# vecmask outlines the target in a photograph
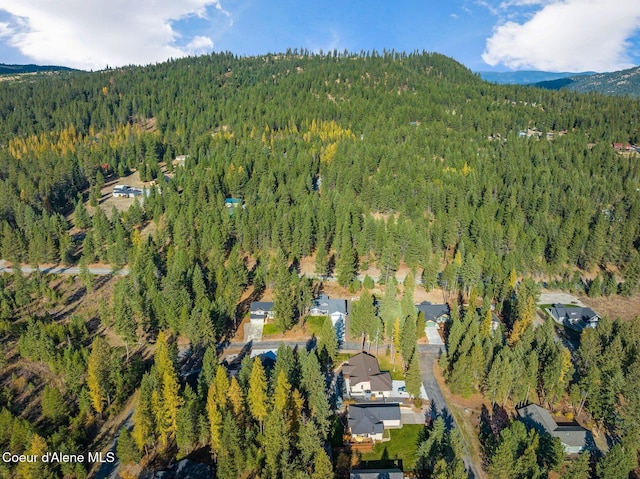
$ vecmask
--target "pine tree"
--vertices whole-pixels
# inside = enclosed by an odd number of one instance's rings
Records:
[[[119,461],[124,464],[137,463],[141,458],[140,450],[138,448],[129,430],[123,426],[120,431],[116,451]]]
[[[91,222],[90,218],[80,195],[75,205],[74,216],[74,222],[76,227],[80,229],[86,229],[90,226]]]
[[[319,333],[319,339],[317,347],[319,351],[326,351],[327,356],[334,362],[338,352],[338,341],[336,331],[333,326],[331,319],[328,317],[324,317],[322,323],[321,329]]]
[[[228,394],[229,386],[229,382],[226,369],[223,365],[218,365],[216,372],[215,381],[216,402],[222,410],[226,408],[226,402]]]
[[[493,317],[493,313],[490,308],[488,308],[482,320],[480,331],[481,337],[488,338],[492,336],[493,331],[492,327]]]
[[[289,271],[286,260],[277,266],[276,279],[274,289],[274,312],[275,320],[282,331],[286,331],[292,327],[294,323],[294,291],[292,281],[292,275]]]
[[[227,394],[228,401],[231,406],[231,410],[236,418],[240,416],[243,412],[244,408],[244,399],[242,390],[234,375],[231,380],[229,388]]]
[[[43,416],[56,422],[63,418],[67,412],[64,399],[59,389],[48,385],[45,385],[42,396],[41,404]]]
[[[129,359],[129,347],[137,341],[137,327],[130,301],[131,284],[126,278],[117,282],[114,292],[114,325],[116,333],[119,334],[125,343],[127,356],[127,362]]]
[[[337,279],[339,284],[344,287],[348,286],[355,278],[357,273],[357,261],[356,252],[347,226],[345,227],[336,265],[338,275]]]
[[[83,255],[79,263],[80,272],[79,277],[82,284],[86,288],[87,292],[92,291],[93,287],[93,275],[89,270],[86,257]]]
[[[110,397],[109,376],[110,370],[109,366],[111,353],[110,348],[106,340],[101,337],[97,337],[93,342],[87,365],[87,384],[94,409],[98,414],[102,414],[105,408],[110,402]]]
[[[218,401],[218,395],[215,382],[210,385],[208,392],[206,407],[210,428],[210,444],[213,455],[216,456],[219,454],[222,447],[222,442],[223,406]]]
[[[160,386],[160,390],[154,391],[155,395],[154,405],[157,431],[162,445],[166,446],[171,438],[174,438],[177,430],[177,418],[179,409],[182,405],[183,401],[179,393],[179,383],[169,348],[168,339],[164,331],[161,331],[158,336],[154,363],[158,371],[158,375]]]
[[[373,321],[375,321],[375,308],[373,302],[373,298],[368,290],[364,290],[358,301],[354,301],[352,305],[352,310],[349,324],[350,332],[354,337],[362,336],[363,344],[365,338],[368,333],[371,333],[371,326]]]
[[[280,371],[277,378],[273,398],[273,406],[278,413],[284,415],[285,409],[290,402],[291,390],[291,385],[289,382],[285,371]]]
[[[577,458],[572,460],[568,466],[565,473],[561,476],[565,479],[590,479],[591,475],[591,469],[590,464],[591,454],[588,452],[582,452]]]
[[[331,461],[327,454],[324,450],[320,450],[318,454],[315,457],[314,470],[311,476],[311,479],[323,479],[333,477],[333,469]]]
[[[421,374],[419,362],[419,355],[416,350],[412,355],[410,360],[409,365],[405,374],[406,390],[413,398],[419,398],[422,384]]]
[[[400,339],[402,356],[403,356],[403,362],[406,368],[411,360],[411,359],[414,354],[417,344],[416,325],[415,320],[408,316],[404,322]]]
[[[395,359],[397,352],[401,350],[401,345],[402,331],[400,318],[396,317],[393,323],[392,338],[392,361],[395,369],[396,360]]]
[[[154,392],[158,386],[157,369],[153,366],[151,371],[142,377],[138,402],[134,410],[133,417],[134,427],[132,432],[132,436],[139,451],[141,451],[154,440],[155,418],[152,401]]]
[[[267,392],[267,383],[264,368],[259,358],[254,358],[253,365],[249,382],[249,388],[247,398],[250,413],[253,418],[260,423],[262,429],[263,422],[267,414],[267,409],[266,407],[268,403]]]

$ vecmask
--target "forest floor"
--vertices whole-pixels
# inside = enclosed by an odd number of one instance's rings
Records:
[[[640,293],[629,297],[617,295],[606,297],[591,298],[586,296],[580,296],[579,298],[583,303],[591,308],[602,317],[606,316],[612,320],[619,318],[625,321],[629,321],[640,315]]]

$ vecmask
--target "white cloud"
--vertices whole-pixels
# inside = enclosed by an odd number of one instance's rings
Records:
[[[208,37],[202,36],[195,36],[185,47],[186,51],[190,52],[192,54],[197,54],[205,52],[212,49],[214,45],[212,40]]]
[[[10,24],[5,22],[0,22],[0,38],[5,37],[11,36],[14,32],[13,28],[11,28]]]
[[[85,69],[103,69],[106,65],[119,66],[131,64],[149,64],[204,51],[213,47],[213,42],[210,38],[202,36],[189,37],[176,31],[171,22],[192,17],[207,19],[207,7],[215,7],[215,11],[221,13],[230,19],[230,13],[224,10],[219,0],[56,0],[2,0],[1,8],[13,16],[11,24],[0,24],[0,36],[24,55],[40,63],[57,64]],[[186,46],[175,44],[180,38]]]
[[[493,35],[487,40],[486,49],[482,56],[486,63],[493,66],[501,64],[514,69],[528,68],[555,71],[609,71],[632,67],[627,53],[631,43],[627,41],[640,27],[640,2],[636,0],[617,0],[614,7],[610,0],[512,0],[501,5],[506,9],[513,5],[530,6],[539,3],[545,5],[523,23],[508,21],[494,28]]]

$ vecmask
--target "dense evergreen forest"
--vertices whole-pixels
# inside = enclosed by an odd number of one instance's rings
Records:
[[[139,389],[132,432],[123,431],[118,447],[124,461],[135,462],[143,456],[163,462],[207,446],[215,458],[218,477],[329,477],[333,466],[324,446],[333,432],[327,391],[332,362],[325,353],[281,351],[273,371],[263,371],[259,361],[245,360],[236,381],[217,369],[216,345],[236,328],[243,292],[273,288],[279,326],[288,330],[303,316],[314,292],[310,278],[300,278],[296,268],[303,259],[313,257],[317,275],[332,274],[355,294],[362,287],[357,274],[374,265],[380,282],[389,284],[402,264],[418,272],[426,289],[441,285],[450,300],[485,304],[478,315],[474,308],[453,309],[446,357],[440,362],[453,391],[466,395],[479,390],[497,404],[522,401],[534,394],[549,405],[567,393],[616,437],[624,460],[633,467],[628,438],[637,438],[637,410],[629,407],[639,369],[637,325],[606,322],[581,346],[575,370],[548,328],[533,330],[531,305],[537,286],[531,278],[566,285],[589,284],[590,295],[635,294],[640,286],[640,156],[615,152],[612,142],[639,143],[640,102],[624,98],[485,83],[461,65],[439,54],[384,52],[310,54],[290,50],[284,54],[242,58],[226,53],[91,73],[63,72],[48,77],[28,76],[0,84],[0,257],[11,262],[79,264],[87,295],[99,289],[86,266],[100,261],[131,272],[116,284],[112,299],[100,301],[100,321],[114,331],[127,347],[113,348],[102,336],[91,337],[81,317],[73,316],[58,322],[30,307],[37,297],[56,296],[40,275],[5,274],[0,280],[0,334],[4,346],[16,346],[19,358],[39,363],[63,382],[40,391],[42,416],[21,417],[8,387],[0,396],[0,445],[18,453],[54,446],[69,452],[92,443],[102,422],[117,414],[134,391]],[[102,187],[136,170],[143,181],[157,180],[148,197],[124,212],[102,210]],[[183,337],[205,354],[202,372],[195,387],[179,384],[174,337]],[[560,463],[552,444],[532,452],[536,472],[558,469]],[[507,335],[489,335],[486,325],[491,303],[506,317]],[[47,478],[44,470],[3,466],[0,474]],[[453,454],[444,432],[437,429],[422,451],[436,446]],[[84,477],[84,467],[51,469],[50,474]],[[503,445],[497,438],[487,446],[487,461],[497,474],[492,458]],[[141,353],[141,337],[154,340],[153,360]],[[509,440],[523,446],[526,434],[514,427]],[[226,209],[225,198],[241,198],[242,208]],[[171,163],[177,155],[187,155],[184,167]],[[600,462],[596,473],[604,479],[607,466]],[[601,378],[616,377],[615,386]],[[423,466],[430,476],[435,465]],[[152,224],[153,234],[141,233]]]

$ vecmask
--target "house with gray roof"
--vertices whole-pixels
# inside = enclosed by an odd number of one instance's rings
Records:
[[[404,474],[402,470],[398,468],[392,468],[388,469],[352,469],[350,472],[350,479],[404,479]]]
[[[532,428],[542,434],[547,434],[559,438],[567,454],[577,454],[584,450],[589,450],[594,442],[593,437],[590,431],[578,425],[558,425],[551,416],[547,410],[535,404],[533,404],[516,410],[520,419],[528,428]]]
[[[264,323],[268,319],[274,319],[274,302],[250,302],[250,322],[254,324],[259,323]]]
[[[588,307],[568,307],[562,304],[557,303],[552,305],[552,307],[547,309],[555,321],[565,326],[578,332],[582,332],[585,328],[595,328],[601,318],[598,314]]]
[[[393,389],[393,383],[389,372],[382,372],[380,370],[377,358],[365,352],[361,352],[348,360],[342,367],[342,373],[345,380],[346,392],[349,397],[364,397],[368,399],[378,397],[389,397]]]
[[[416,305],[418,313],[422,312],[424,316],[425,322],[432,321],[438,323],[442,323],[448,321],[450,317],[450,310],[448,304],[433,304],[429,302],[425,301]]]
[[[385,429],[402,427],[400,407],[398,403],[386,403],[382,404],[362,403],[348,406],[348,411],[347,409],[349,430],[352,436],[357,439],[370,439],[374,441],[382,441]]]
[[[323,294],[317,297],[313,302],[309,311],[309,315],[314,316],[325,316],[329,317],[336,332],[339,341],[344,341],[345,325],[345,320],[347,313],[347,301],[344,299],[332,299],[328,296]]]

